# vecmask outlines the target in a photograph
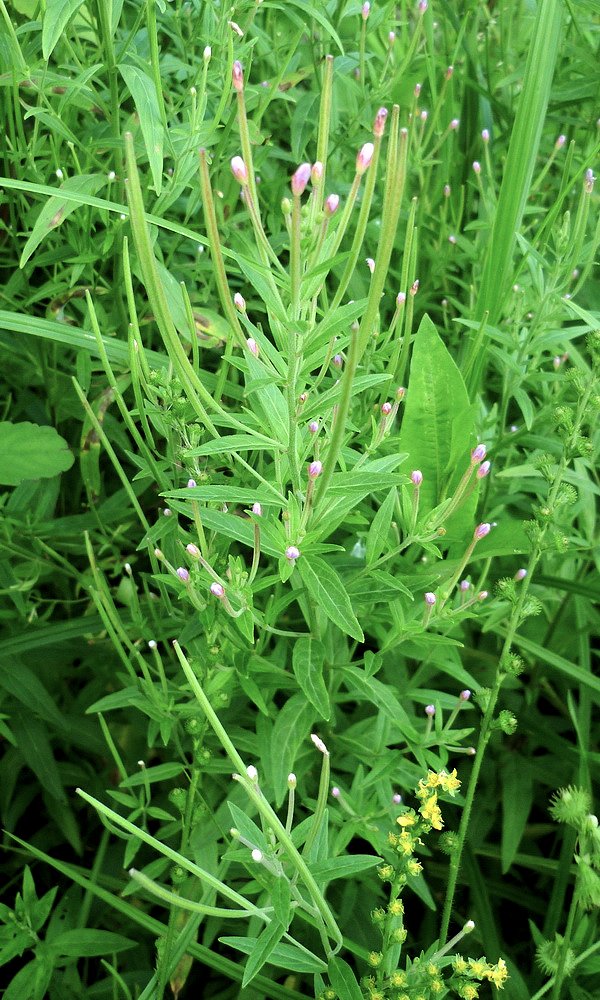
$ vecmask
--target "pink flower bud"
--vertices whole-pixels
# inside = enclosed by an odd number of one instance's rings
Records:
[[[311,739],[315,747],[322,753],[327,756],[329,756],[329,752],[324,742],[318,735],[313,733],[311,735]]]
[[[300,557],[300,551],[295,545],[291,545],[286,548],[285,553],[286,558],[292,562],[296,560]]]
[[[527,575],[527,569],[521,568],[517,570],[514,576],[514,580],[517,582],[521,582]]]
[[[449,65],[446,70],[445,75],[445,76],[446,81],[449,81],[452,77],[454,71],[454,67],[453,65]]]
[[[361,14],[363,21],[367,20],[370,12],[371,6],[370,2],[367,0],[362,4]]]
[[[392,404],[389,402],[384,402],[381,407],[381,413],[385,416],[389,415],[391,413],[392,409]]]
[[[420,83],[416,83],[414,89],[414,97],[418,99],[420,95],[422,88],[422,84]]]
[[[427,11],[428,7],[428,0],[419,0],[418,6],[418,10],[420,14],[424,14]]]
[[[311,165],[308,163],[302,163],[296,170],[291,179],[291,187],[293,195],[297,197],[301,196],[305,189],[309,181],[311,174]]]
[[[420,113],[420,118],[422,122],[426,122],[428,118],[428,111],[424,108]]]
[[[248,182],[248,174],[246,166],[242,157],[236,156],[231,159],[231,170],[236,180],[242,185],[246,185]]]
[[[184,567],[180,567],[176,569],[176,573],[180,580],[186,583],[189,582],[190,576],[189,571]]]
[[[455,118],[450,121],[449,128],[454,131],[458,129],[460,124],[460,119],[456,118]]]
[[[371,274],[373,274],[375,269],[375,260],[372,258],[366,258],[366,263],[368,267]]]
[[[474,540],[477,541],[482,539],[488,535],[491,529],[491,524],[483,522],[477,526],[474,532]]]
[[[489,595],[487,591],[483,590],[478,593],[477,598],[480,601],[484,601]]]
[[[490,138],[490,134],[488,129],[484,128],[481,133],[481,136],[484,143],[488,143]]]
[[[325,201],[324,209],[326,217],[330,217],[334,215],[338,208],[340,199],[337,194],[330,194]]]
[[[379,137],[383,136],[386,121],[388,113],[387,109],[384,107],[380,107],[375,118],[373,126],[373,132],[374,136]]]
[[[450,197],[451,192],[451,188],[450,185],[446,184],[443,189],[443,193],[446,198]]]
[[[196,487],[197,485],[196,481],[192,478],[190,478],[186,484],[187,488],[191,489]]]
[[[399,292],[396,298],[396,303],[399,308],[403,306],[405,304],[406,300],[406,293],[402,292]]]
[[[188,554],[194,558],[199,558],[201,553],[198,547],[194,543],[190,543],[185,547]]]
[[[414,297],[417,293],[419,289],[420,283],[419,279],[416,279],[411,286],[410,291],[410,295]]]
[[[472,461],[477,463],[482,461],[486,456],[487,452],[487,448],[484,444],[480,444],[474,448],[471,453],[471,457]]]
[[[480,175],[481,171],[481,166],[479,162],[478,161],[474,161],[472,165],[474,171],[476,175]]]
[[[398,805],[402,803],[402,797],[400,793],[394,793],[392,797],[392,800],[393,804]]]
[[[460,584],[460,590],[463,592],[467,592],[470,588],[470,582],[467,580],[462,580]]]
[[[390,47],[394,45],[396,36],[394,31],[390,31],[388,35],[388,40]]]
[[[452,234],[448,236],[448,242],[453,245],[455,245],[457,241],[457,239],[455,235]]]
[[[251,510],[254,515],[260,517],[262,516],[262,507],[260,503],[259,502],[255,502],[252,506]]]
[[[331,792],[332,797],[336,798],[336,799],[340,797],[340,791],[339,787],[336,786],[332,787]]]
[[[246,342],[248,349],[255,357],[259,357],[259,346],[254,338],[248,338]]]
[[[343,367],[343,360],[342,355],[338,354],[337,354],[333,357],[332,361],[334,365],[335,366],[339,368]]]
[[[427,592],[424,595],[425,604],[432,608],[436,604],[437,600],[435,593]]]
[[[557,139],[555,143],[555,147],[556,149],[560,149],[565,145],[566,141],[566,137],[563,133],[557,137]]]
[[[311,172],[311,180],[314,185],[316,183],[322,179],[324,170],[322,162],[317,161],[312,165]]]
[[[225,594],[225,589],[221,584],[217,582],[213,582],[210,587],[210,591],[213,595],[219,599],[223,598]]]
[[[471,691],[468,689],[464,689],[466,690],[461,691],[459,696],[460,700],[464,701],[468,701],[471,697]]]
[[[298,399],[299,403],[303,405],[306,401],[308,397],[308,393],[307,392],[303,392],[299,395]]]
[[[315,434],[317,433],[319,429],[319,425],[318,421],[314,420],[315,421],[311,421],[308,425],[308,429],[311,434]]]
[[[372,142],[367,142],[362,147],[357,156],[356,163],[356,171],[358,175],[363,175],[370,165],[374,151],[374,146]]]
[[[428,704],[430,705],[425,706],[424,711],[426,715],[430,718],[431,718],[436,715],[435,714],[435,706],[432,704]]]
[[[596,179],[591,168],[588,168],[585,173],[584,182],[584,190],[586,194],[591,194],[593,190],[594,184]]]
[[[308,475],[309,479],[314,480],[321,474],[322,470],[322,464],[319,460],[315,460],[309,464],[308,469]]]
[[[405,396],[406,392],[406,389],[402,386],[401,386],[397,388],[396,393],[396,400],[399,402],[403,400]]]
[[[417,487],[419,487],[423,481],[423,473],[419,470],[415,470],[411,472],[410,477],[413,484]]]
[[[233,298],[234,304],[237,309],[242,313],[246,313],[246,302],[243,296],[238,292],[236,292]]]
[[[236,60],[233,64],[232,71],[232,80],[233,86],[236,91],[241,92],[243,89],[244,84],[243,69],[241,62]]]
[[[491,463],[489,460],[481,463],[477,471],[476,475],[478,479],[485,478],[489,473],[491,467]]]

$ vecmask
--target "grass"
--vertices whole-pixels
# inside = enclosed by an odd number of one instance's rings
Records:
[[[600,849],[593,801],[600,758],[595,725],[600,688],[591,657],[598,626],[597,539],[599,366],[597,255],[597,3],[313,3],[58,3],[0,2],[0,98],[5,126],[0,148],[0,344],[5,400],[0,411],[0,740],[0,795],[6,875],[0,911],[0,957],[8,1000],[182,997],[375,1000],[505,995],[508,1000],[585,1000],[597,994]]]

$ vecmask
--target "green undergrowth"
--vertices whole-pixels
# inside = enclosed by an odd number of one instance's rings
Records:
[[[530,2],[241,2],[234,4],[148,0],[0,0],[0,190],[0,592],[0,790],[5,876],[0,907],[0,961],[7,1000],[148,1000],[170,996],[254,1000],[435,1000],[442,997],[593,1000],[599,989],[600,834],[595,813],[600,685],[591,657],[598,626],[597,464],[600,393],[600,303],[597,278],[598,2]]]

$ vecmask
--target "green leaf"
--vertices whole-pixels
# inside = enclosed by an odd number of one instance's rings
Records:
[[[54,701],[35,673],[22,663],[15,659],[5,659],[0,656],[0,687],[16,698],[32,712],[59,728],[66,728],[66,721],[57,708]]]
[[[295,640],[292,662],[296,679],[308,701],[315,707],[322,719],[329,720],[331,713],[328,691],[323,678],[324,656],[324,650],[323,645],[310,637]]]
[[[246,840],[264,853],[268,853],[268,846],[266,838],[261,829],[237,806],[231,802],[226,803],[232,815],[233,825]]]
[[[281,875],[276,879],[271,887],[271,903],[273,907],[276,919],[287,929],[291,921],[292,914],[291,905],[291,888],[288,880],[285,875]]]
[[[20,751],[28,767],[33,771],[41,785],[48,794],[65,803],[66,799],[57,765],[53,755],[52,748],[44,726],[27,712],[23,711],[14,714],[11,723],[13,733],[16,739]]]
[[[344,682],[351,693],[356,693],[357,697],[367,700],[376,707],[396,725],[404,738],[414,740],[418,738],[415,730],[405,710],[395,696],[391,688],[374,677],[368,675],[357,667],[352,666],[343,668]]]
[[[312,973],[325,971],[326,967],[325,963],[316,956],[306,950],[301,950],[290,944],[279,942],[273,950],[269,959],[270,964],[289,971]],[[253,949],[255,940],[247,937],[228,936],[219,938],[220,942],[249,955]]]
[[[312,705],[307,703],[303,694],[298,693],[293,695],[278,713],[271,735],[271,769],[277,802],[281,803],[287,791],[287,777],[293,768],[299,746],[308,737],[315,715],[315,711]]]
[[[65,440],[51,427],[25,422],[18,423],[2,422],[0,426],[0,483],[4,485],[18,485],[25,479],[35,480],[51,478],[68,469],[73,465],[74,457]]]
[[[416,334],[411,362],[409,388],[399,442],[400,450],[408,452],[410,466],[421,470],[424,478],[420,490],[420,513],[424,514],[432,510],[451,493],[462,473],[468,466],[470,448],[474,440],[473,416],[463,379],[459,370],[428,316],[424,316]],[[476,493],[454,517],[451,522],[455,531],[462,533],[461,524],[471,524],[476,506]]]
[[[345,857],[328,858],[324,861],[311,864],[311,873],[318,882],[326,882],[340,878],[345,878],[373,867],[381,862],[381,858],[375,856],[361,855],[352,855]]]
[[[42,1000],[45,996],[53,971],[52,965],[47,960],[36,957],[18,972],[8,986],[3,994],[4,1000]]]
[[[372,521],[366,541],[366,559],[368,566],[376,561],[383,552],[388,539],[397,495],[396,489],[393,488],[379,508]]]
[[[501,851],[502,873],[506,873],[513,863],[519,847],[531,808],[533,797],[533,784],[528,762],[517,755],[505,756],[502,768],[502,830]]]
[[[55,955],[65,957],[74,957],[78,958],[87,957],[104,956],[136,947],[137,942],[119,934],[103,930],[91,929],[73,929],[62,932],[53,939],[50,947]]]
[[[263,966],[269,959],[273,950],[278,943],[285,932],[284,926],[277,920],[273,920],[262,932],[255,941],[246,964],[242,984],[242,988],[246,987],[253,979]]]
[[[185,451],[185,457],[192,457],[216,454],[228,454],[241,451],[273,449],[274,445],[270,444],[262,438],[258,439],[250,435],[241,434],[236,434],[226,435],[220,438],[206,442],[201,445]]]
[[[105,178],[101,175],[82,174],[65,179],[62,183],[57,194],[53,194],[42,208],[37,218],[32,231],[26,243],[21,255],[19,266],[23,268],[34,252],[49,233],[54,231],[79,207],[77,202],[63,198],[60,192],[64,191],[73,194],[95,194],[105,183]]]
[[[72,16],[83,4],[85,0],[52,0],[45,5],[42,30],[42,52],[44,60],[48,60],[67,25]]]
[[[338,626],[341,630],[360,642],[364,642],[364,635],[352,609],[350,599],[340,577],[330,564],[315,556],[300,558],[298,563],[302,580],[311,598],[324,612],[331,621]]]
[[[118,68],[131,94],[138,114],[147,155],[152,175],[155,193],[159,196],[162,186],[164,129],[161,117],[156,89],[152,80],[145,72],[136,66],[120,64]]]
[[[344,1000],[363,1000],[363,995],[356,978],[350,966],[342,959],[335,957],[330,959],[327,970],[331,985],[338,996]]]

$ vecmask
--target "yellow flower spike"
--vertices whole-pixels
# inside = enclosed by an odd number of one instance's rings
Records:
[[[434,996],[439,994],[444,988],[444,984],[442,980],[438,978],[432,980],[430,987],[431,992]]]
[[[406,813],[396,818],[396,823],[402,827],[408,827],[414,825],[416,822],[416,817],[414,813]]]
[[[400,970],[396,970],[390,977],[390,983],[392,987],[397,988],[402,988],[406,985],[407,981],[407,977],[405,973]]]
[[[396,899],[389,904],[388,908],[388,912],[393,916],[402,916],[404,913],[404,905],[400,899]]]
[[[424,819],[431,824],[434,829],[441,830],[443,827],[443,821],[440,808],[437,804],[437,794],[433,793],[430,798],[423,802],[419,810]]]
[[[504,984],[508,976],[508,972],[506,963],[503,959],[499,959],[497,965],[488,970],[487,980],[491,982],[499,989],[503,989]]]
[[[477,960],[469,959],[468,962],[470,972],[479,979],[487,977],[488,969],[488,964],[482,959]]]
[[[398,849],[399,852],[405,855],[409,855],[413,853],[414,847],[414,841],[409,832],[405,830],[399,835],[398,842],[399,840]]]
[[[453,968],[456,973],[461,975],[466,973],[468,969],[468,965],[464,958],[460,955],[457,955],[453,960]]]
[[[458,778],[456,769],[452,769],[454,770],[449,774],[445,772],[441,772],[439,776],[440,780],[440,785],[444,792],[454,796],[461,786],[461,782]]]

